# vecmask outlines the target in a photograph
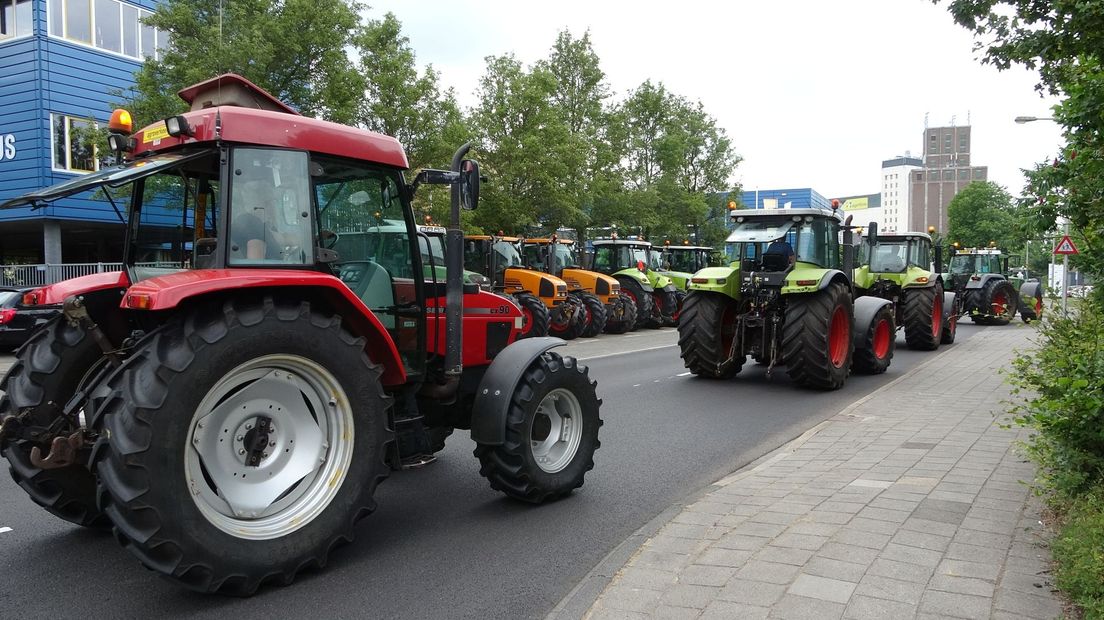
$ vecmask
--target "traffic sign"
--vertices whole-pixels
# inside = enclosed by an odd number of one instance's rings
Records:
[[[1054,250],[1053,253],[1057,255],[1075,255],[1080,253],[1072,241],[1069,235],[1065,235],[1061,240]]]

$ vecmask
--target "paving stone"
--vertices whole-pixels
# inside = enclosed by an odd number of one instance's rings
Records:
[[[703,538],[707,532],[709,528],[706,526],[672,522],[663,527],[661,534],[674,537],[697,539]]]
[[[769,583],[735,577],[718,592],[718,599],[731,602],[735,602],[749,605],[769,607],[778,601],[785,593],[786,585]]]
[[[862,577],[855,591],[855,595],[898,601],[917,607],[925,590],[925,584],[891,578],[867,573]]]
[[[634,560],[634,564],[641,567],[669,571],[676,571],[689,564],[691,560],[690,554],[673,553],[645,548],[638,553]]]
[[[612,609],[601,607],[601,601],[599,601],[598,606],[594,609],[588,615],[589,620],[645,620],[650,619],[648,615],[643,613]]]
[[[846,609],[843,617],[847,619],[862,620],[883,620],[889,618],[910,618],[916,613],[917,607],[907,603],[864,596],[856,594],[852,598]]]
[[[750,560],[736,573],[738,578],[778,584],[787,584],[795,577],[799,570],[797,566],[757,560]]]
[[[684,607],[678,607],[666,605],[659,605],[650,615],[651,620],[692,620],[700,617],[703,610]]]
[[[870,574],[923,584],[926,584],[932,574],[933,569],[922,565],[888,559],[880,558],[873,562],[867,572]]]
[[[958,530],[957,525],[953,523],[934,521],[928,519],[916,517],[914,512],[914,516],[905,521],[901,526],[901,529],[948,537],[953,537]]]
[[[676,553],[694,554],[701,550],[707,543],[706,541],[658,535],[648,541],[647,547],[652,550]]]
[[[745,550],[727,549],[714,547],[707,549],[698,556],[693,562],[700,565],[730,567],[738,568],[744,566],[755,552]]]
[[[910,515],[910,511],[892,510],[882,508],[868,507],[858,513],[856,517],[885,521],[899,524],[904,522]]]
[[[675,607],[693,608],[700,610],[705,608],[720,593],[720,587],[696,585],[680,583],[666,590],[659,600],[660,604]]]
[[[813,557],[802,567],[802,571],[808,574],[858,583],[867,570],[869,565],[821,557]]]
[[[661,590],[675,583],[677,579],[676,573],[632,566],[631,565],[624,568],[618,573],[615,583],[629,587],[646,588]]]
[[[958,542],[951,542],[944,553],[945,559],[974,561],[985,563],[995,564],[1003,562],[1005,557],[1005,551],[1002,549],[997,549]]]
[[[713,546],[723,548],[745,550],[758,550],[769,542],[772,538],[763,536],[754,536],[743,533],[743,526],[741,528],[724,536],[714,543]]]
[[[969,595],[929,590],[924,593],[921,602],[920,611],[949,617],[973,619],[987,617],[991,609],[992,598]]]
[[[881,508],[900,511],[909,512],[913,511],[917,506],[920,500],[911,501],[903,499],[895,499],[879,496],[869,503],[871,508]]]
[[[709,527],[716,524],[720,517],[714,514],[690,511],[688,509],[675,516],[672,522],[677,523],[682,523],[694,525],[701,525]]]
[[[681,571],[678,576],[678,582],[692,585],[713,586],[719,587],[724,586],[735,574],[738,568],[734,567],[697,564],[692,564]]]
[[[768,523],[758,523],[749,521],[741,525],[735,532],[742,535],[772,538],[777,536],[786,530],[785,525]]]
[[[729,504],[717,501],[712,501],[712,495],[709,499],[698,501],[686,509],[691,512],[709,514],[715,515],[721,517],[729,515],[733,507]]]
[[[1019,592],[1042,596],[1054,589],[1053,580],[1049,573],[1040,574],[1016,572],[1007,567],[1000,576],[998,583],[998,590],[1005,590],[1013,592]]]
[[[786,547],[782,547],[772,544],[765,547],[752,557],[757,560],[802,566],[813,556],[814,551],[810,550]]]
[[[798,519],[803,515],[799,514],[778,512],[774,512],[774,506],[770,506],[770,510],[762,511],[748,518],[746,522],[755,523],[760,523],[784,525],[789,525]]]
[[[866,507],[866,502],[847,502],[835,500],[828,500],[818,505],[818,511],[824,512],[825,511],[852,514],[856,513]]]
[[[893,543],[914,547],[942,552],[945,550],[951,541],[950,537],[903,529],[896,533],[892,538]]]
[[[781,600],[772,607],[770,617],[797,620],[825,620],[837,618],[841,618],[846,605],[828,601],[789,594],[785,594]]]
[[[777,546],[811,550],[816,550],[823,546],[829,539],[825,536],[819,536],[803,534],[795,534],[787,532],[776,537],[770,544]]]
[[[937,551],[908,546],[896,543],[890,543],[879,553],[879,558],[884,559],[910,563],[920,565],[931,568],[937,566],[942,558],[942,553]]]
[[[790,594],[839,603],[847,603],[856,587],[856,583],[807,574],[799,574],[786,592]]]
[[[1011,536],[1007,535],[992,534],[973,530],[964,530],[960,529],[954,536],[955,541],[981,546],[986,546],[992,548],[1008,549],[1012,543]]]
[[[817,555],[827,558],[857,563],[866,564],[873,562],[878,555],[879,550],[832,542],[829,542],[819,549]]]
[[[836,524],[820,523],[802,521],[798,521],[788,527],[787,532],[795,534],[802,534],[831,537],[842,527]]]
[[[896,532],[899,528],[898,524],[893,523],[886,521],[871,519],[860,517],[855,517],[846,526],[855,530],[877,534],[886,534],[891,535]]]
[[[718,600],[711,603],[705,609],[699,617],[703,620],[725,620],[740,619],[757,620],[767,618],[770,612],[770,608]]]
[[[852,513],[823,510],[823,504],[809,513],[808,517],[811,521],[824,523],[843,524],[849,522],[853,517]]]
[[[606,590],[601,597],[601,603],[604,608],[647,613],[654,609],[662,596],[662,592],[656,590],[633,587],[622,585],[613,585]]]
[[[928,584],[928,589],[981,596],[992,597],[995,590],[994,584],[988,580],[942,574],[937,573]]]
[[[831,538],[832,542],[852,545],[874,549],[881,549],[890,541],[890,535],[874,533],[857,528],[852,524],[841,529],[836,535]]]
[[[995,581],[1002,567],[998,564],[990,564],[960,560],[948,560],[941,561],[936,570],[936,574],[948,575],[962,577],[970,577]]]
[[[972,517],[968,514],[959,527],[965,530],[970,530],[1001,535],[1013,535],[1016,529],[1016,524],[1011,522],[1004,522],[981,518]]]
[[[1002,588],[998,590],[994,600],[994,607],[1000,610],[1017,613],[1022,617],[1048,619],[1059,617],[1062,613],[1062,606],[1058,599],[1052,596],[1038,596],[1026,593],[1008,591]]]

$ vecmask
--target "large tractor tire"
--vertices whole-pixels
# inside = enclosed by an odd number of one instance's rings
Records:
[[[1018,296],[1012,283],[1006,280],[992,279],[982,288],[980,296],[981,302],[980,310],[988,315],[983,324],[1000,325],[1007,325],[1015,316],[1018,306]]]
[[[605,331],[612,334],[622,334],[635,329],[637,306],[635,302],[627,296],[619,294],[611,306],[613,309],[607,315],[607,319]]]
[[[855,350],[853,356],[853,370],[858,373],[871,375],[884,373],[890,365],[896,347],[896,329],[894,323],[894,313],[892,307],[887,305],[879,310],[875,315],[869,326],[863,342],[867,345]]]
[[[0,400],[0,421],[7,416],[25,413],[36,426],[48,426],[59,415],[69,399],[78,389],[81,382],[102,356],[102,352],[89,335],[80,327],[73,326],[59,316],[34,334],[19,351],[16,361],[0,384],[0,388],[5,394]],[[3,455],[8,460],[12,478],[30,497],[34,502],[59,518],[83,526],[97,528],[110,528],[110,522],[96,505],[96,479],[83,463],[56,469],[40,469],[31,462],[32,442],[13,439],[4,446]],[[48,446],[39,446],[43,454],[49,453]]]
[[[389,471],[385,460],[393,437],[387,425],[389,401],[380,384],[381,367],[371,362],[364,352],[364,340],[343,329],[341,318],[316,310],[306,301],[265,299],[204,306],[169,321],[134,351],[125,368],[108,379],[114,393],[97,411],[96,424],[104,429],[92,458],[99,478],[99,502],[114,524],[117,539],[147,567],[193,590],[246,596],[265,583],[290,584],[303,569],[324,567],[331,549],[354,538],[354,523],[374,510],[373,492]]]
[[[1044,307],[1042,286],[1037,282],[1028,282],[1021,286],[1019,297],[1020,301],[1020,315],[1023,322],[1028,323],[1032,321],[1038,320],[1042,317]]]
[[[662,309],[661,318],[662,326],[671,327],[677,326],[683,301],[684,300],[680,297],[681,291],[675,291],[671,292],[661,291],[656,294],[660,295],[662,300],[660,307]],[[656,302],[661,302],[658,298]]]
[[[782,342],[784,362],[791,380],[800,386],[828,390],[838,389],[844,384],[849,373],[853,351],[852,329],[853,325],[853,307],[848,287],[836,281],[817,293],[793,296],[788,300]]]
[[[654,311],[654,303],[651,294],[645,292],[638,282],[626,278],[621,281],[621,294],[631,299],[636,304],[636,321],[633,329],[644,327],[659,327],[658,321],[653,320],[653,316],[658,313]]]
[[[729,297],[716,293],[691,291],[685,301],[678,326],[680,353],[686,368],[696,376],[718,379],[732,378],[740,371],[746,359],[739,342],[735,343],[735,355],[730,357],[737,334],[738,303]]]
[[[561,338],[568,341],[573,340],[581,336],[586,327],[586,318],[581,301],[574,297],[570,297],[567,301],[550,311],[549,335]]]
[[[940,342],[943,345],[953,344],[955,340],[957,331],[957,323],[961,314],[960,299],[958,293],[944,293],[944,307],[950,306],[951,310],[945,314]]]
[[[605,328],[607,320],[607,314],[605,306],[597,296],[588,292],[573,293],[580,299],[584,309],[584,320],[585,326],[580,336],[587,337],[594,337],[601,333]]]
[[[906,343],[910,349],[931,351],[939,348],[943,331],[943,291],[939,283],[927,288],[908,289],[904,292],[903,309],[903,319]]]
[[[600,401],[596,394],[596,383],[589,379],[587,367],[578,364],[574,358],[547,352],[536,359],[525,372],[512,396],[507,416],[505,441],[500,445],[478,444],[474,453],[481,463],[480,474],[488,479],[492,488],[516,499],[532,503],[539,503],[565,496],[583,484],[585,474],[594,467],[593,454],[600,446],[598,435],[602,421],[599,416]]]
[[[550,317],[548,309],[539,298],[528,293],[517,293],[513,295],[523,315],[523,327],[518,339],[547,336],[550,328]]]

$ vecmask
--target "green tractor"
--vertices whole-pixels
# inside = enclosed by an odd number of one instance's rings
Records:
[[[1008,276],[1008,257],[995,248],[953,248],[948,274],[943,274],[944,280],[948,282],[962,299],[961,313],[965,316],[969,316],[974,323],[984,325],[1005,325],[1015,318],[1017,310],[1025,323],[1040,318],[1043,310],[1043,287],[1039,280]]]
[[[652,263],[650,255],[652,246],[650,242],[636,238],[621,239],[613,237],[593,240],[594,253],[591,269],[614,277],[621,284],[621,293],[635,300],[637,307],[637,324],[652,328],[677,325],[681,308],[676,286],[670,278],[649,268]]]
[[[935,350],[941,345],[954,342],[958,314],[955,310],[955,293],[945,291],[942,276],[929,270],[932,264],[932,241],[928,233],[912,232],[893,234],[878,234],[876,224],[870,223],[871,234],[860,247],[854,277],[856,293],[887,299],[895,304],[895,324],[904,329],[907,346],[912,349]]]
[[[800,386],[821,389],[838,389],[852,371],[874,374],[887,370],[895,347],[893,307],[891,301],[871,296],[854,297],[853,280],[854,250],[852,226],[844,222],[837,209],[770,209],[733,213],[734,228],[727,240],[729,255],[736,258],[729,266],[704,268],[693,275],[679,325],[679,347],[686,367],[696,376],[723,379],[737,375],[749,355],[768,366],[768,376],[776,365],[784,365],[791,380]]]
[[[676,294],[680,309],[684,301],[693,274],[700,270],[713,265],[714,249],[709,247],[685,245],[675,246],[666,242],[662,251],[652,250],[651,256],[653,268],[659,273],[670,278],[677,288]]]

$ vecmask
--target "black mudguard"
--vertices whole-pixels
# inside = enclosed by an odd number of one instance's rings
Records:
[[[870,328],[876,314],[883,307],[891,306],[892,302],[882,298],[870,296],[864,296],[854,299],[854,328],[852,334],[855,348],[865,350],[870,349],[872,345],[870,341]]]
[[[471,415],[471,437],[477,444],[492,445],[501,445],[505,440],[505,428],[507,416],[513,394],[523,374],[536,359],[552,348],[567,344],[563,339],[552,337],[536,337],[520,340],[508,346],[496,356],[486,371],[477,390]]]
[[[1038,296],[1041,291],[1041,282],[1037,281],[1027,281],[1022,284],[1018,293],[1018,302],[1019,310],[1027,309],[1034,312],[1034,299]],[[1033,300],[1029,306],[1026,300]]]
[[[943,292],[943,319],[945,323],[950,320],[952,316],[956,314],[956,309],[955,305],[956,295],[954,292]],[[962,308],[957,308],[958,313],[961,313]]]

